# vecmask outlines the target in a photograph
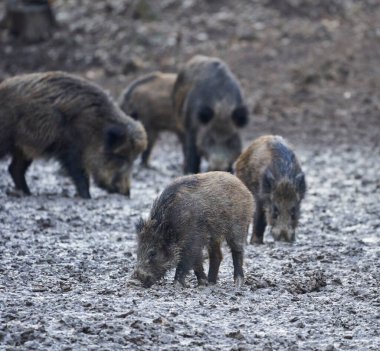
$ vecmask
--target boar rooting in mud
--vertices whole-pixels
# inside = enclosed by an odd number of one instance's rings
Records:
[[[148,220],[140,220],[136,226],[138,237],[137,264],[133,276],[142,282],[144,286],[148,287],[161,279],[170,268],[176,267],[175,281],[185,286],[185,277],[192,268],[200,286],[209,283],[216,283],[220,264],[222,259],[221,244],[224,238],[231,250],[234,268],[234,280],[236,285],[240,286],[244,276],[242,267],[245,243],[254,205],[252,195],[240,180],[231,174],[224,172],[209,172],[207,173],[181,177],[168,186],[154,203]],[[207,277],[203,268],[203,248],[207,248],[209,255],[209,271]]]
[[[109,191],[129,195],[131,172],[134,159],[146,148],[147,143],[145,130],[140,123],[125,115],[105,92],[99,86],[76,76],[61,72],[47,72],[21,75],[3,81],[0,85],[0,157],[10,154],[12,158],[9,170],[17,190],[29,196],[30,191],[25,178],[25,173],[34,159],[44,157],[54,157],[59,161],[72,179],[76,187],[78,195],[83,198],[90,198],[89,179],[91,175],[97,185]]]

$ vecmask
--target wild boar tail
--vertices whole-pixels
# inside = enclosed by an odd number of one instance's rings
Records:
[[[130,100],[132,94],[137,87],[141,85],[156,79],[157,76],[155,72],[154,72],[135,80],[127,86],[127,87],[122,93],[119,98],[118,104],[121,106]]]

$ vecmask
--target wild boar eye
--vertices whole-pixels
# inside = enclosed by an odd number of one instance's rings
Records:
[[[105,154],[106,158],[110,161],[124,161],[126,157],[118,153],[116,153],[111,150],[106,150]]]
[[[122,160],[126,159],[124,155],[122,155],[114,153],[113,156],[118,159],[124,159]]]
[[[274,219],[278,219],[277,218],[279,214],[279,211],[277,206],[275,205],[274,204],[272,211],[272,215]]]
[[[295,220],[296,218],[296,207],[292,207],[290,213],[292,220]]]
[[[148,252],[148,257],[149,259],[153,259],[156,255],[156,251],[152,250]]]
[[[123,163],[127,161],[129,159],[123,155],[115,153],[112,153],[110,156],[110,158],[114,161],[118,162],[119,163]]]

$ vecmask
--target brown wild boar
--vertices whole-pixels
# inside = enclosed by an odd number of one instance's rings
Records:
[[[244,278],[242,266],[243,262],[244,247],[254,207],[253,196],[241,181],[236,177],[226,172],[210,172],[201,174],[180,177],[168,186],[154,203],[149,217],[146,221],[141,220],[137,225],[138,241],[137,265],[133,276],[141,281],[145,287],[149,287],[165,275],[166,271],[172,267],[176,266],[175,281],[185,286],[185,278],[188,272],[193,269],[199,284],[216,283],[220,264],[222,259],[221,244],[224,238],[231,250],[233,260],[235,285],[240,286]],[[202,250],[205,246],[209,251],[209,268],[208,277],[204,274]]]
[[[147,165],[153,147],[160,132],[165,131],[175,132],[182,144],[183,138],[183,128],[179,119],[175,118],[172,101],[172,91],[177,75],[169,73],[155,72],[144,76],[132,82],[121,95],[119,99],[119,104],[121,108],[126,114],[139,121],[144,125],[148,136],[148,146],[142,155],[142,164]]]
[[[271,225],[271,232],[275,240],[283,240],[291,242],[295,240],[295,230],[298,224],[300,213],[300,204],[304,197],[306,190],[306,181],[299,162],[294,152],[288,144],[282,137],[278,136],[267,135],[258,138],[241,154],[236,163],[236,174],[254,195],[256,206],[253,224],[253,233],[251,239],[251,243],[263,243],[263,236],[267,224]]]
[[[208,160],[208,171],[214,170],[231,171],[233,163],[242,151],[242,144],[239,129],[245,126],[248,121],[248,113],[243,98],[240,86],[236,78],[225,63],[217,58],[202,56],[194,56],[179,72],[173,91],[173,101],[175,113],[182,122],[185,130],[184,163],[184,173],[198,173],[200,169],[201,156]]]
[[[140,123],[125,115],[106,93],[98,86],[84,79],[62,72],[50,72],[20,75],[3,81],[0,85],[0,157],[10,154],[12,158],[9,171],[17,189],[27,195],[30,191],[25,179],[25,173],[34,159],[42,157],[53,157],[59,160],[75,184],[79,196],[89,199],[89,175],[93,176],[95,182],[101,187],[109,191],[129,195],[131,171],[134,159],[145,149],[147,143],[145,130]]]

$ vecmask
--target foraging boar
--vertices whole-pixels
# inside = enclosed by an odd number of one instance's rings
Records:
[[[231,250],[233,260],[235,285],[240,286],[244,277],[242,268],[244,248],[254,206],[252,194],[238,178],[226,172],[210,172],[180,177],[167,187],[154,203],[148,220],[137,223],[138,241],[137,266],[133,276],[140,280],[144,286],[149,287],[165,275],[166,270],[176,265],[175,281],[185,286],[185,277],[191,268],[193,269],[199,284],[216,283],[222,256],[220,246],[224,237]],[[209,270],[207,278],[204,272],[202,250],[206,246],[209,253]]]
[[[173,91],[173,101],[175,113],[182,122],[185,128],[184,173],[198,173],[200,169],[201,156],[208,160],[208,171],[214,170],[231,171],[233,163],[242,151],[242,144],[239,129],[248,123],[248,113],[244,103],[240,86],[236,78],[225,63],[219,59],[202,56],[194,56],[179,73]]]
[[[161,131],[170,131],[176,133],[181,143],[183,140],[183,128],[181,123],[175,116],[173,112],[172,97],[172,91],[177,75],[168,73],[154,72],[132,82],[121,95],[119,99],[119,104],[122,110],[133,118],[142,122],[146,130],[148,137],[148,144],[147,148],[142,155],[142,164],[148,165],[149,156],[158,136]]]
[[[279,136],[268,135],[260,137],[253,142],[242,154],[238,159],[236,163],[236,174],[254,195],[256,206],[256,210],[254,215],[253,232],[251,239],[251,244],[256,243],[263,243],[263,236],[267,224],[271,225],[271,231],[275,240],[284,240],[290,242],[295,240],[295,232],[300,214],[300,204],[304,197],[306,190],[306,185],[305,176],[301,169],[299,162],[294,152],[285,140]]]
[[[79,196],[90,199],[89,186],[89,174],[99,186],[109,191],[129,195],[130,189],[130,180],[133,161],[145,148],[147,143],[145,130],[140,123],[125,115],[102,89],[96,85],[76,76],[61,72],[49,72],[21,75],[5,80],[0,85],[0,158],[11,153],[12,159],[9,169],[17,190],[30,195],[30,191],[25,179],[25,173],[34,159],[45,156],[58,159],[74,182]]]

